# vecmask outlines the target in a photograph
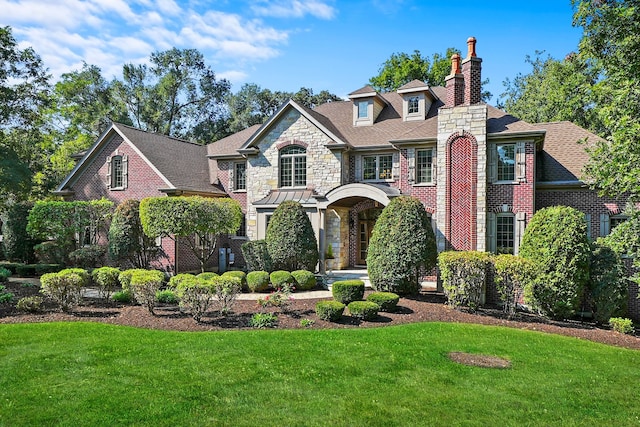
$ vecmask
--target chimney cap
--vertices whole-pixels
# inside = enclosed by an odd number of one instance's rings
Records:
[[[460,56],[457,52],[451,56],[451,71],[450,75],[454,75],[459,74],[461,73],[460,62]]]
[[[468,51],[467,54],[467,58],[476,57],[476,38],[474,37],[469,37],[467,40]]]

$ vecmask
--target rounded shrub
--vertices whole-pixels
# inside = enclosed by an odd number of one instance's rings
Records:
[[[118,277],[123,292],[127,292],[131,295],[133,295],[130,285],[133,274],[137,272],[143,272],[148,271],[145,269],[129,269],[121,272]]]
[[[221,277],[234,277],[240,280],[241,286],[241,288],[246,290],[247,288],[247,282],[246,278],[247,274],[245,272],[237,270],[233,270],[235,271],[227,271],[221,275],[223,276]]]
[[[385,312],[393,312],[397,309],[397,305],[399,301],[399,297],[397,294],[389,292],[372,292],[367,296],[366,300],[375,303],[379,306],[379,310]]]
[[[180,284],[184,281],[189,281],[196,277],[192,274],[188,273],[179,273],[169,279],[168,287],[172,289],[177,289]],[[214,277],[218,277],[218,275],[214,273],[202,273],[196,276],[204,280],[209,280]],[[209,276],[209,274],[213,274],[216,276]],[[205,275],[207,276],[200,276]]]
[[[362,300],[364,296],[364,292],[365,288],[363,280],[354,279],[354,280],[335,281],[332,285],[332,295],[335,300],[344,304],[348,304],[353,301]]]
[[[110,267],[102,267],[93,270],[91,274],[92,279],[95,284],[99,287],[99,294],[102,299],[108,299],[115,288],[118,284],[118,278],[121,272],[118,268]]]
[[[111,297],[112,300],[116,302],[127,304],[131,302],[132,300],[132,294],[128,291],[117,291],[119,292],[114,292]]]
[[[328,321],[335,322],[340,320],[343,314],[345,307],[343,303],[336,301],[319,301],[316,305],[315,309],[317,317],[323,320]]]
[[[11,271],[3,267],[0,267],[0,283],[3,283],[8,281],[8,279],[11,275],[12,274]]]
[[[265,291],[269,288],[270,280],[270,274],[266,271],[253,271],[248,273],[246,279],[248,287],[251,292],[261,292]]]
[[[438,259],[438,263],[441,275],[443,289],[449,305],[453,307],[467,307],[474,311],[483,304],[485,295],[487,271],[491,262],[491,257],[488,253],[475,251],[447,251],[439,254]]]
[[[41,283],[41,292],[50,298],[61,307],[62,310],[66,312],[71,310],[74,306],[78,304],[81,299],[81,289],[89,283],[89,275],[85,270],[79,269],[67,269],[56,273],[49,273],[42,275],[40,279]]]
[[[401,295],[417,293],[420,289],[420,280],[423,275],[435,267],[436,263],[437,251],[435,239],[430,220],[423,204],[418,200],[409,196],[401,196],[395,198],[384,208],[373,229],[368,249],[367,262],[367,267],[371,284],[374,290],[393,292]]]
[[[281,289],[287,286],[291,287],[290,286],[294,284],[294,279],[290,272],[282,270],[271,272],[270,277],[271,286],[275,289]]]
[[[151,314],[154,314],[154,310],[156,301],[156,293],[160,288],[164,280],[164,275],[161,271],[153,270],[136,270],[131,277],[130,286],[134,297],[137,302],[142,305],[145,305]]]
[[[319,258],[316,237],[309,218],[300,203],[293,201],[286,201],[278,205],[271,218],[266,233],[266,241],[267,249],[271,259],[273,270],[281,270],[294,271],[300,269],[315,270]]]
[[[589,277],[590,246],[587,236],[587,226],[585,216],[582,212],[568,206],[555,206],[541,209],[534,214],[525,230],[520,248],[520,256],[530,260],[534,264],[535,272],[534,277],[526,288],[524,298],[526,302],[543,314],[553,318],[568,318],[579,308]]]
[[[217,273],[213,272],[204,272],[199,274],[195,276],[204,280],[211,280],[215,278],[220,277]]]
[[[163,289],[165,290],[160,290],[156,292],[156,300],[158,303],[169,304],[176,304],[179,302],[178,298],[173,290],[169,289]]]
[[[29,297],[24,297],[19,300],[16,305],[16,308],[19,310],[31,313],[35,313],[40,311],[43,302],[43,298],[39,296],[33,296]]]
[[[307,270],[298,270],[291,272],[291,274],[295,280],[296,290],[307,291],[313,289],[316,285],[316,279],[315,275],[311,272]]]
[[[347,307],[351,316],[363,320],[373,320],[377,315],[380,308],[379,305],[374,302],[368,301],[354,301],[349,303]]]

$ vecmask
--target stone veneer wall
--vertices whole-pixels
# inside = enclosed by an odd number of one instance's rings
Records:
[[[247,235],[250,240],[257,239],[257,212],[252,202],[257,201],[267,196],[271,190],[279,188],[279,150],[288,145],[296,144],[306,147],[307,153],[307,189],[313,189],[319,194],[325,194],[342,183],[342,154],[338,152],[332,152],[324,146],[331,142],[330,138],[303,116],[296,109],[291,109],[278,121],[258,143],[259,154],[249,157],[247,164]]]
[[[326,209],[326,224],[325,235],[327,248],[330,244],[333,250],[334,258],[332,266],[333,269],[341,269],[349,266],[349,218],[350,210],[347,208],[337,208]]]
[[[448,145],[457,137],[472,137],[477,145],[477,172],[474,178],[476,190],[476,206],[475,217],[467,220],[476,222],[476,250],[484,251],[486,247],[486,205],[487,177],[486,173],[487,161],[487,135],[486,131],[487,111],[486,105],[460,106],[440,109],[438,119],[437,156],[437,206],[443,207],[447,206],[448,189],[446,184],[448,179],[447,162]],[[436,216],[436,221],[438,228],[437,239],[438,251],[442,251],[448,248],[444,232],[446,228],[447,213],[445,209],[438,209]]]

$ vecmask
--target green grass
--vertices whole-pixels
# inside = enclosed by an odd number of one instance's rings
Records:
[[[461,324],[429,323],[372,329],[239,331],[198,333],[154,331],[90,323],[0,325],[0,426],[42,425],[87,426],[135,425],[168,426],[180,425],[279,426],[350,425],[354,426],[481,425],[617,425],[640,425],[640,352],[559,336],[505,328]],[[507,357],[513,368],[500,370],[458,365],[448,360],[447,352],[462,351]]]

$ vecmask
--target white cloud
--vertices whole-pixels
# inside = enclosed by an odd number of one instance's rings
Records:
[[[227,79],[235,85],[245,82],[248,76],[246,72],[238,70],[230,70],[222,72],[216,74],[216,79]]]
[[[252,6],[252,10],[258,15],[288,18],[287,17],[301,18],[308,15],[323,19],[333,19],[336,13],[336,9],[324,2],[319,0],[290,0],[270,1],[262,0],[260,5]]]

